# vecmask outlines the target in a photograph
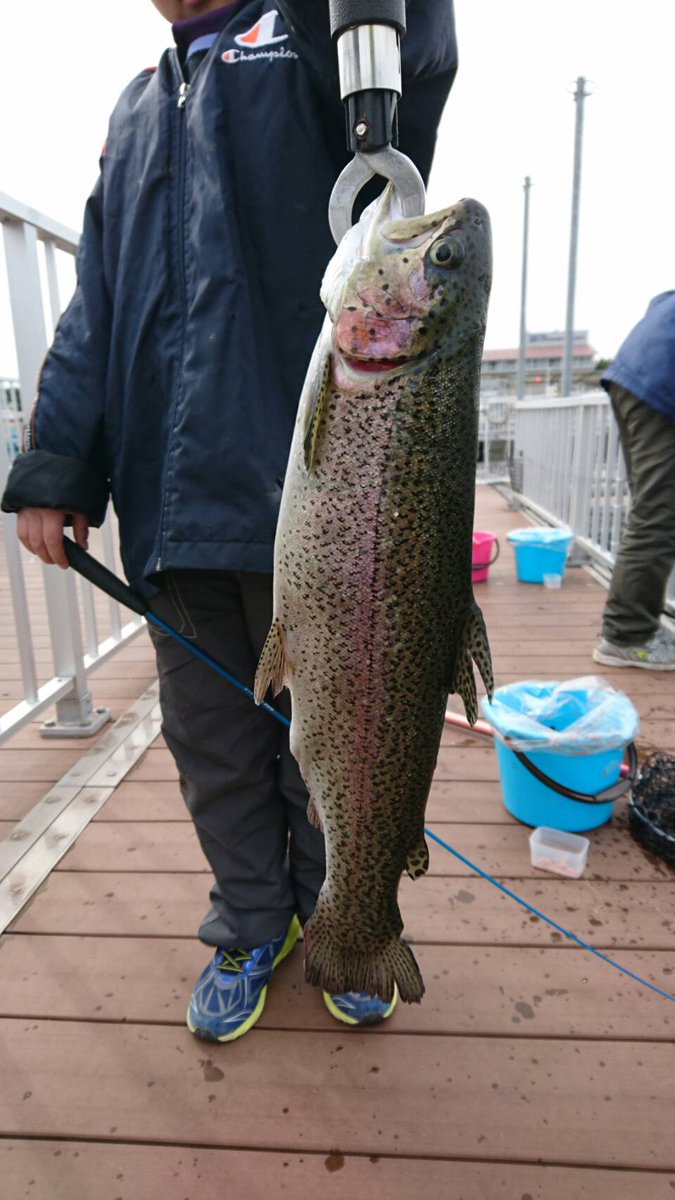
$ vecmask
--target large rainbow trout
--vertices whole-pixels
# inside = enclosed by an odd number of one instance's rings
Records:
[[[309,820],[325,830],[327,874],[315,911],[304,930],[306,979],[332,993],[368,992],[390,1001],[397,985],[403,1001],[420,1001],[425,987],[412,951],[400,937],[403,926],[396,895],[403,870],[416,879],[428,869],[424,814],[440,743],[448,692],[461,693],[470,722],[478,717],[472,658],[492,695],[491,659],[482,615],[473,598],[471,574],[480,365],[491,276],[491,242],[488,213],[470,199],[433,215],[397,220],[390,188],[343,240],[325,276],[322,295],[328,313],[303,390],[284,489],[275,550],[275,616],[256,675],[256,698],[288,686],[292,697],[291,747],[310,793]]]

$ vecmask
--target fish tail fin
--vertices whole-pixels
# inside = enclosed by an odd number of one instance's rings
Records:
[[[256,673],[254,685],[254,695],[257,704],[261,703],[271,686],[274,696],[279,694],[291,672],[290,664],[287,657],[285,632],[279,620],[275,618],[269,631],[261,654]]]
[[[423,833],[420,837],[410,849],[407,856],[405,868],[408,875],[411,879],[415,880],[423,876],[428,871],[429,865],[429,850]]]
[[[475,680],[473,672],[472,660],[476,663],[486,688],[488,696],[492,699],[494,684],[490,649],[483,614],[475,600],[470,611],[456,669],[453,690],[462,696],[469,725],[474,725],[478,717],[478,707]]]
[[[392,1001],[396,984],[402,1001],[419,1003],[425,990],[419,967],[409,946],[396,935],[383,945],[372,950],[363,949],[354,943],[344,945],[337,941],[332,934],[329,918],[317,910],[304,927],[305,977],[308,982],[332,994],[341,994],[347,992],[363,992],[377,996],[385,1002]]]

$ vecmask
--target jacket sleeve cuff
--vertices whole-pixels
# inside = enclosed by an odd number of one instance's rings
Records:
[[[86,515],[93,526],[101,526],[105,517],[109,491],[107,483],[86,463],[80,460],[39,450],[18,454],[12,465],[1,505],[3,512],[16,512],[25,507],[40,507],[65,510]]]

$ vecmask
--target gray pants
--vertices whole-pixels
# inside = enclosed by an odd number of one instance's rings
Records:
[[[199,928],[200,940],[211,946],[252,948],[283,934],[295,912],[303,924],[311,916],[325,873],[324,837],[306,821],[308,795],[288,745],[288,733],[283,726],[168,635],[150,627],[158,662],[163,734],[177,764],[183,796],[215,879],[210,895],[212,907]],[[167,572],[164,591],[151,602],[155,613],[223,664],[236,677],[250,688],[272,615],[272,578],[270,574],[206,571]],[[289,717],[289,694],[283,692],[275,704]]]
[[[611,384],[610,394],[613,410],[618,424],[632,498],[631,508],[613,573],[603,619],[603,636],[615,644],[644,644],[658,630],[670,573],[675,563],[675,424],[617,384]]]

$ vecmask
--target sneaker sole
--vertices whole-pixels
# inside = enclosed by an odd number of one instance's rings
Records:
[[[620,659],[603,653],[599,651],[594,651],[592,656],[594,661],[603,665],[619,668],[635,668],[659,671],[668,671],[675,670],[675,663],[665,664],[660,664],[644,661]]]
[[[388,1009],[380,1015],[372,1015],[361,1020],[349,1016],[341,1011],[334,1002],[332,996],[324,990],[323,995],[324,1001],[328,1010],[332,1016],[342,1023],[352,1026],[360,1026],[360,1027],[376,1025],[389,1018],[393,1012],[398,1002],[398,990],[395,986],[394,996]]]
[[[208,1030],[198,1026],[194,1026],[191,1020],[189,1009],[187,1014],[186,1021],[189,1031],[195,1036],[203,1040],[220,1043],[225,1043],[233,1041],[241,1037],[250,1030],[259,1019],[263,1012],[266,1000],[268,984],[262,990],[256,1007],[247,1019],[232,1032],[218,1037]],[[299,919],[295,915],[289,927],[285,941],[279,953],[273,963],[272,970],[276,969],[279,964],[288,956],[295,945],[302,931]]]

